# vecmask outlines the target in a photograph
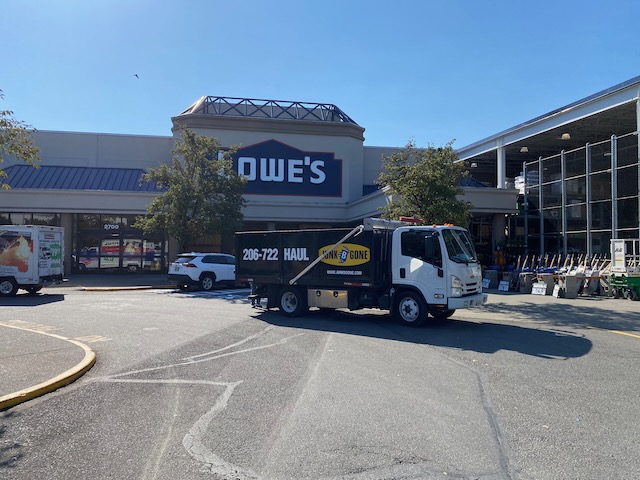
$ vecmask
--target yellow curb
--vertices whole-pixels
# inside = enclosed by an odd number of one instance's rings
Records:
[[[83,375],[95,364],[96,358],[96,354],[92,349],[80,342],[69,338],[37,330],[15,326],[0,322],[0,326],[10,328],[36,333],[42,334],[69,342],[83,349],[85,353],[83,360],[75,366],[50,380],[46,381],[34,386],[0,397],[0,411],[4,410],[51,392],[73,382]]]

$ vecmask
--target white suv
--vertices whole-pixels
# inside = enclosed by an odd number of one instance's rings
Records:
[[[217,284],[225,283],[235,285],[235,257],[231,255],[218,253],[199,253],[193,252],[180,254],[176,260],[169,265],[168,276],[169,281],[176,284],[178,288],[185,289],[193,285],[197,285],[201,290],[209,291]]]

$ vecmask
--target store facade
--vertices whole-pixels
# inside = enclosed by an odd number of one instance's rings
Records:
[[[149,169],[170,162],[174,142],[182,127],[219,139],[224,147],[237,146],[233,167],[247,178],[244,230],[306,228],[350,225],[377,214],[391,198],[375,185],[385,156],[399,148],[364,146],[364,129],[335,105],[204,96],[172,119],[172,136],[148,136],[69,132],[36,132],[33,137],[41,150],[42,168],[37,169],[9,160],[5,165],[13,189],[1,193],[0,223],[44,223],[65,226],[66,246],[65,264],[68,271],[125,272],[162,272],[177,253],[176,242],[160,233],[148,235],[133,227],[136,217],[145,214],[149,202],[161,192],[142,178]],[[464,187],[464,199],[472,204],[470,228],[486,266],[496,262],[496,252],[508,247],[513,252],[567,251],[602,252],[609,236],[638,234],[638,130],[640,83],[639,77],[457,150],[461,160],[466,162],[472,178]],[[233,239],[214,232],[190,246],[195,250],[233,253]]]

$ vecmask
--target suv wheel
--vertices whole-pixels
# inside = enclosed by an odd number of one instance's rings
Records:
[[[215,286],[216,280],[215,274],[211,273],[206,273],[201,276],[199,283],[200,289],[206,291],[210,291]]]

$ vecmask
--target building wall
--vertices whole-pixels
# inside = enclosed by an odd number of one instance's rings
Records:
[[[140,168],[145,169],[157,167],[162,163],[170,161],[174,140],[172,136],[163,137],[159,136],[124,135],[93,133],[41,131],[35,131],[33,135],[34,142],[40,149],[41,163],[54,166],[100,167],[109,168]],[[8,158],[5,167],[18,163],[14,159]]]

